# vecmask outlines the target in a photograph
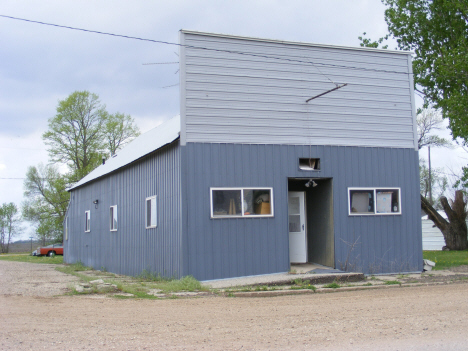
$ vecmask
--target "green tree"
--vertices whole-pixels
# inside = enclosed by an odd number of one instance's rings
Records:
[[[58,241],[63,241],[63,224],[69,199],[69,194],[65,189],[77,182],[100,164],[103,157],[107,157],[114,154],[127,143],[140,134],[139,130],[131,116],[120,113],[109,114],[97,95],[86,91],[75,91],[65,99],[59,101],[55,116],[48,121],[48,129],[43,135],[43,139],[48,147],[49,156],[52,164],[45,166],[41,165],[29,167],[24,185],[23,217],[36,224],[36,235],[44,243],[51,239]],[[66,164],[68,169],[64,174],[59,172],[57,164]]]
[[[51,161],[55,163],[66,163],[70,170],[70,181],[76,182],[90,172],[100,164],[103,157],[115,154],[117,150],[139,135],[139,130],[130,116],[119,113],[109,114],[99,99],[98,95],[85,91],[75,91],[65,99],[59,101],[56,115],[48,121],[48,130],[42,135],[47,146]]]
[[[20,221],[20,218],[17,207],[14,203],[5,203],[0,206],[0,247],[2,253],[9,253],[9,246],[14,236],[18,234],[21,229],[19,225]]]
[[[60,174],[56,166],[39,164],[37,167],[33,166],[29,167],[26,176],[24,183],[24,192],[25,200],[22,205],[23,217],[37,226],[36,232],[37,238],[44,243],[52,239],[56,241],[62,241],[63,232],[62,225],[66,212],[69,199],[69,193],[65,190],[68,183],[67,177]]]
[[[48,130],[43,134],[43,138],[48,149],[50,160],[55,163],[66,163],[72,172],[76,174],[77,180],[86,175],[100,163],[100,158],[104,148],[102,135],[103,125],[107,115],[105,108],[100,102],[98,96],[87,91],[76,91],[63,100],[59,101],[56,116],[48,120]]]
[[[134,120],[130,115],[126,115],[121,113],[116,113],[108,115],[105,121],[104,128],[104,135],[106,143],[107,149],[111,156],[115,154],[117,150],[121,148],[140,134],[139,128],[134,124]]]

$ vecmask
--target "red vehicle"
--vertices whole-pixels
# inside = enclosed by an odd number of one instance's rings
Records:
[[[43,247],[39,247],[37,250],[37,255],[45,255],[49,256],[58,255],[63,255],[63,244],[61,243],[58,243],[50,245]]]

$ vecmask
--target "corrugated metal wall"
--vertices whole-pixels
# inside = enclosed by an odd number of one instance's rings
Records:
[[[182,126],[181,143],[189,142],[267,144],[369,146],[378,147],[415,148],[415,134],[414,113],[411,97],[413,92],[409,54],[399,52],[340,48],[201,34],[181,32],[181,61],[181,110]],[[306,100],[335,87],[331,80],[339,85],[347,82],[347,86],[307,103]]]
[[[111,272],[129,275],[139,275],[144,269],[166,276],[182,276],[181,259],[181,184],[180,151],[179,140],[132,164],[105,177],[92,182],[71,192],[71,200],[68,212],[69,222],[69,239],[65,241],[65,262],[70,263],[81,262],[96,269],[105,269]],[[157,228],[145,229],[145,199],[153,195],[157,195]],[[111,205],[117,205],[118,217],[118,231],[110,232],[109,211]],[[84,232],[84,212],[91,210],[91,230],[88,234]],[[97,207],[92,202],[97,199],[99,201]]]
[[[340,269],[346,264],[349,270],[370,273],[422,271],[422,247],[419,190],[418,153],[413,149],[370,148],[323,146],[250,145],[190,143],[182,147],[182,162],[186,176],[183,186],[184,271],[202,280],[289,271],[287,196],[288,188],[288,178],[320,177],[333,179],[334,242],[335,251],[335,266]],[[274,218],[210,219],[210,187],[274,187]],[[402,215],[348,216],[348,187],[401,187]],[[321,158],[321,171],[299,171],[298,162],[298,158]]]

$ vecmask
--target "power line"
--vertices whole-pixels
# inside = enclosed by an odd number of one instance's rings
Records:
[[[0,17],[44,25],[73,30],[81,31],[85,32],[129,39],[149,42],[188,48],[219,52],[264,58],[290,62],[311,64],[312,65],[319,65],[323,67],[333,67],[341,69],[348,69],[378,72],[387,73],[404,74],[406,75],[414,73],[375,69],[351,66],[347,66],[325,63],[320,63],[304,60],[294,59],[269,55],[259,54],[232,50],[208,48],[206,47],[189,45],[165,41],[118,34],[93,30],[49,23],[4,15],[0,15]]]

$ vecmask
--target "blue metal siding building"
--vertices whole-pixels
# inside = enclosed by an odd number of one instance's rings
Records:
[[[409,53],[285,42],[182,31],[180,56],[181,116],[138,138],[105,165],[98,168],[72,188],[65,248],[65,262],[80,261],[95,268],[123,274],[137,275],[145,269],[162,275],[179,277],[190,274],[200,280],[204,280],[289,271],[291,262],[313,262],[344,270],[374,273],[422,271],[422,255],[418,161],[411,61]],[[145,225],[145,198],[157,195],[157,227],[148,229]],[[109,231],[109,207],[114,205],[118,208],[118,228],[116,232]],[[91,232],[83,233],[84,212],[89,210],[91,215]],[[307,99],[339,85],[347,86],[307,103]],[[295,201],[301,197],[300,215],[295,213]],[[318,162],[309,168],[303,161]],[[391,203],[383,203],[390,195]],[[292,222],[300,220],[299,228]]]

